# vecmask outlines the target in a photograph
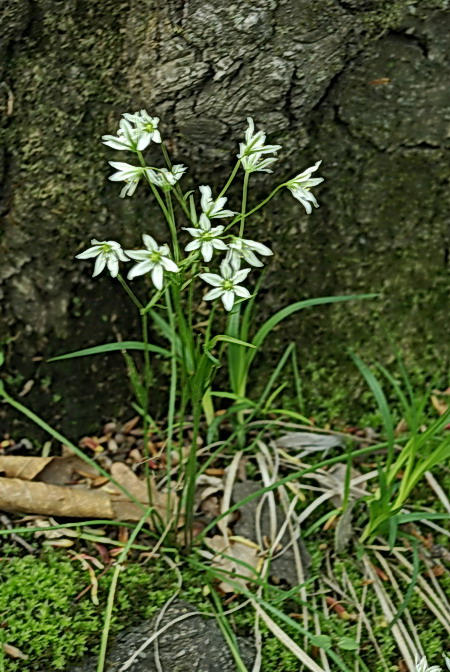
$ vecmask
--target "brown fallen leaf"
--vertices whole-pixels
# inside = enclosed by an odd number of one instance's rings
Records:
[[[206,545],[216,554],[213,558],[211,564],[215,568],[224,572],[224,579],[220,582],[219,587],[224,593],[236,593],[236,584],[245,587],[248,582],[244,577],[252,578],[256,578],[262,565],[263,559],[258,555],[261,549],[253,541],[240,537],[231,537],[228,544],[225,538],[219,535],[216,535],[205,540]],[[229,574],[237,574],[241,576],[232,577],[233,585],[227,582],[226,577]],[[242,562],[250,567],[244,566]],[[223,554],[229,557],[223,557]]]
[[[0,642],[0,646],[2,647],[4,652],[11,657],[17,659],[27,660],[28,656],[26,655],[16,647],[5,643]]]
[[[438,413],[440,416],[444,414],[448,409],[448,405],[439,399],[437,396],[432,394],[431,397],[431,401],[434,408]]]
[[[45,483],[24,481],[17,479],[0,478],[0,510],[11,512],[73,518],[100,518],[136,522],[142,517],[143,509],[115,488],[112,492],[105,492],[106,486],[99,490],[91,490],[83,488],[50,485]],[[155,493],[155,506],[163,517],[166,511],[165,496],[161,493]],[[145,506],[148,502],[147,495],[141,503]]]
[[[4,474],[7,478],[17,478],[28,481],[37,480],[50,484],[57,485],[62,485],[71,482],[79,474],[91,478],[98,477],[98,472],[88,465],[79,457],[72,453],[64,457],[40,457],[18,456],[0,456],[0,474]]]

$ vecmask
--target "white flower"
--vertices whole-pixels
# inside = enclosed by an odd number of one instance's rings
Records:
[[[428,665],[426,657],[424,657],[420,659],[416,658],[416,672],[442,672],[441,668],[438,666],[434,666],[428,667]]]
[[[119,124],[119,128],[116,136],[108,135],[102,136],[102,143],[117,150],[130,150],[134,152],[143,151],[149,144],[145,135],[138,129],[133,127],[126,119],[122,119]]]
[[[270,173],[274,172],[268,167],[272,164],[277,160],[277,157],[269,157],[263,158],[261,153],[256,153],[249,156],[245,156],[241,158],[241,163],[245,170],[249,173],[258,171]]]
[[[109,177],[109,180],[114,181],[125,181],[126,184],[121,191],[120,196],[122,198],[126,196],[132,196],[136,189],[140,179],[146,170],[145,168],[133,166],[127,163],[110,161],[109,164],[118,171]]]
[[[241,161],[244,168],[247,172],[261,171],[268,172],[273,172],[267,167],[277,160],[275,157],[261,159],[262,155],[275,153],[282,147],[279,145],[265,145],[266,136],[265,132],[261,130],[255,133],[253,118],[247,117],[248,127],[245,133],[245,142],[240,144],[240,150],[237,156]]]
[[[443,653],[444,660],[448,669],[449,671],[450,669],[450,657],[444,654]]]
[[[133,114],[126,113],[122,115],[127,121],[134,123],[140,135],[140,145],[145,144],[145,148],[149,145],[151,141],[158,143],[161,143],[161,136],[159,130],[157,129],[159,121],[159,117],[151,117],[146,110],[142,110]]]
[[[255,256],[254,251],[263,256],[271,256],[273,253],[268,247],[261,243],[251,240],[234,237],[233,238],[232,242],[228,244],[229,252],[227,255],[227,259],[235,269],[239,269],[241,257],[249,264],[256,267],[262,267],[263,263]]]
[[[169,191],[183,175],[188,168],[182,164],[177,164],[173,166],[171,171],[165,168],[157,169],[146,168],[145,170],[148,180],[165,191]]]
[[[310,190],[310,188],[319,184],[324,181],[323,178],[311,178],[311,174],[318,169],[322,161],[319,161],[315,164],[285,184],[291,192],[302,204],[308,214],[311,214],[312,208],[311,203],[317,208],[319,205]]]
[[[146,250],[125,250],[126,255],[132,259],[139,261],[139,263],[132,267],[127,276],[129,280],[151,271],[152,282],[158,290],[162,290],[164,271],[174,272],[175,273],[179,271],[179,267],[169,258],[170,252],[168,245],[158,246],[155,240],[149,234],[143,234],[143,240]]]
[[[207,218],[223,218],[232,216],[238,213],[229,210],[224,210],[223,208],[227,200],[227,197],[221,197],[214,200],[212,198],[212,191],[210,187],[202,184],[199,188],[202,195],[201,198],[201,207],[203,212],[201,218],[204,214]]]
[[[190,251],[200,249],[205,262],[211,261],[214,249],[221,250],[228,250],[227,245],[221,240],[217,238],[224,230],[224,226],[221,225],[211,228],[210,220],[206,216],[202,216],[200,220],[200,224],[199,228],[187,227],[182,228],[188,232],[195,238],[185,247],[185,251],[190,252]]]
[[[140,152],[146,149],[152,140],[157,143],[161,143],[161,137],[157,127],[159,120],[157,117],[150,117],[145,110],[133,114],[122,114],[124,118],[120,120],[117,136],[108,135],[102,136],[102,142],[106,145],[114,149],[125,150],[130,150],[134,152]]]
[[[238,285],[243,281],[251,270],[250,268],[235,271],[225,259],[220,265],[221,275],[209,273],[201,274],[198,276],[215,288],[211,290],[202,298],[205,300],[212,300],[221,297],[224,307],[228,312],[232,309],[236,297],[249,298],[251,293],[245,288]]]
[[[115,241],[99,241],[95,239],[91,240],[92,247],[77,255],[75,258],[80,259],[85,259],[97,257],[94,268],[93,278],[98,275],[103,271],[106,265],[112,277],[116,277],[118,275],[119,267],[119,260],[124,262],[129,261],[121,247],[120,244]]]

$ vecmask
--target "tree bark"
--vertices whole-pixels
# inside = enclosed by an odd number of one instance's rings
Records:
[[[318,389],[325,389],[332,370],[345,361],[344,348],[356,347],[363,356],[388,357],[385,327],[408,353],[413,366],[443,370],[450,354],[444,335],[448,322],[450,75],[450,9],[446,0],[243,0],[237,4],[214,0],[3,0],[0,20],[0,104],[2,116],[0,155],[2,237],[0,241],[1,338],[7,352],[10,390],[35,380],[26,402],[74,438],[97,427],[101,420],[124,413],[129,396],[119,355],[50,365],[38,359],[104,342],[136,329],[134,310],[108,276],[92,280],[88,267],[72,258],[94,238],[120,240],[125,247],[138,247],[142,231],[164,239],[163,221],[143,189],[130,199],[119,199],[117,185],[108,181],[108,160],[120,160],[115,152],[101,145],[100,135],[115,132],[121,113],[144,108],[161,118],[161,128],[175,159],[189,165],[188,183],[220,186],[228,173],[250,114],[272,141],[283,146],[273,177],[261,173],[252,180],[251,202],[270,190],[274,180],[283,182],[321,158],[324,183],[317,191],[321,207],[309,217],[285,190],[248,229],[248,236],[271,244],[275,252],[264,281],[259,320],[293,300],[322,295],[380,291],[380,300],[317,310],[294,317],[267,343],[268,362],[291,340],[299,341],[305,371],[326,369]],[[9,415],[4,430],[20,432],[17,419]],[[238,209],[238,192],[231,192],[230,206]]]

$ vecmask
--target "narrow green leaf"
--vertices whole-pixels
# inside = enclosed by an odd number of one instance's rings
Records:
[[[254,344],[247,342],[235,337],[227,335],[221,334],[223,335],[218,335],[213,338],[211,342],[211,348],[217,342],[221,341],[249,348],[257,348]]]
[[[162,355],[166,357],[171,357],[171,353],[169,350],[150,344],[147,347],[144,342],[136,341],[122,341],[124,342],[109,343],[80,350],[50,358],[46,361],[50,362],[92,355],[108,353],[114,351],[137,350],[144,350],[146,349],[150,352]]]
[[[394,441],[394,422],[389,407],[388,403],[380,383],[367,365],[355,353],[351,352],[350,354],[354,362],[366,381],[374,396],[381,414],[390,450],[392,452]],[[389,459],[389,467],[393,460]],[[386,467],[386,472],[389,470]]]

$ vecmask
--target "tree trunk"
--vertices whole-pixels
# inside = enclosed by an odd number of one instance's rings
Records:
[[[136,334],[135,312],[110,277],[91,279],[88,264],[73,260],[75,254],[88,246],[90,238],[121,240],[124,247],[138,247],[142,231],[164,238],[164,223],[143,187],[133,198],[120,200],[116,183],[108,182],[108,160],[121,160],[117,153],[101,144],[101,134],[115,132],[121,113],[144,108],[161,118],[161,128],[174,158],[190,166],[185,183],[223,185],[250,115],[268,133],[269,141],[283,146],[274,175],[259,174],[251,181],[250,202],[269,191],[274,181],[284,181],[320,159],[324,184],[316,190],[321,207],[309,217],[285,189],[262,216],[249,223],[247,235],[272,245],[276,256],[269,262],[261,296],[259,320],[293,300],[322,295],[379,291],[379,300],[319,309],[294,317],[267,343],[268,362],[291,340],[298,340],[304,371],[320,371],[313,379],[325,392],[338,367],[346,366],[345,348],[354,347],[365,357],[388,357],[385,329],[408,352],[412,365],[442,371],[449,357],[446,332],[448,318],[450,75],[450,10],[446,0],[250,0],[229,4],[219,0],[3,0],[0,19],[0,106],[3,114],[0,144],[1,206],[1,337],[7,352],[9,390],[20,390],[27,379],[35,382],[25,402],[74,438],[98,426],[101,420],[126,412],[128,396],[120,355],[47,364],[41,358]],[[4,420],[4,431],[21,432],[14,415]],[[230,207],[239,208],[238,191],[230,195]],[[259,363],[258,378],[267,372],[264,361]]]

